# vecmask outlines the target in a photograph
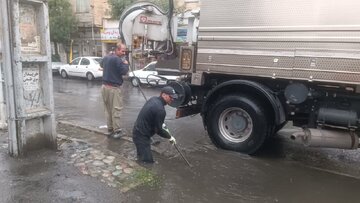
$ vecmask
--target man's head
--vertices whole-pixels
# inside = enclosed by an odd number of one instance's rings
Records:
[[[173,88],[169,86],[166,86],[161,89],[161,96],[165,101],[168,104],[170,104],[173,100],[178,98],[178,96]]]
[[[126,47],[123,43],[119,42],[119,44],[118,42],[115,50],[115,54],[120,57],[121,56],[125,55]]]

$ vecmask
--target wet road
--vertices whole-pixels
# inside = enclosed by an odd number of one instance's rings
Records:
[[[176,151],[165,141],[156,146],[163,151],[159,154],[154,154],[159,163],[151,166],[152,170],[161,176],[162,180],[160,186],[153,188],[141,187],[126,194],[129,201],[134,202],[269,202],[357,202],[357,191],[360,186],[359,157],[359,150],[352,151],[329,149],[315,149],[305,148],[298,144],[289,142],[286,138],[295,129],[289,128],[284,130],[274,139],[255,157],[218,149],[212,145],[204,130],[199,116],[185,118],[174,120],[175,110],[167,106],[167,123],[185,154],[194,167],[188,168]],[[55,75],[54,82],[55,111],[57,120],[64,120],[88,127],[98,128],[106,123],[100,94],[100,81],[89,82],[81,79],[61,79]],[[123,111],[123,126],[129,133],[137,115],[145,100],[138,89],[132,87],[129,83],[125,83],[123,87],[125,109]],[[118,153],[126,153],[130,158],[134,156],[134,146],[122,140],[106,141],[101,137],[102,144],[109,149]],[[148,97],[160,94],[158,88],[144,88],[145,95]]]

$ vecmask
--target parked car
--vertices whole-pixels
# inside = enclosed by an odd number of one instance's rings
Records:
[[[131,82],[133,86],[137,87],[141,84],[158,85],[165,85],[172,81],[176,81],[177,80],[179,76],[178,77],[179,72],[177,70],[169,69],[163,69],[165,68],[157,69],[156,66],[156,61],[152,62],[151,62],[141,69],[133,71],[128,73]]]
[[[86,78],[91,81],[93,79],[102,77],[103,73],[103,72],[100,66],[100,63],[102,59],[101,57],[80,57],[76,58],[69,64],[64,65],[60,67],[59,72],[62,78],[66,78],[69,76],[83,77]]]
[[[59,70],[61,66],[66,65],[66,63],[60,62],[52,62],[51,66],[52,64],[52,72],[55,73],[59,73]]]

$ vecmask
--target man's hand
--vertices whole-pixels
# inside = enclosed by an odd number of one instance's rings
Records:
[[[169,135],[171,135],[170,132],[165,123],[162,124],[162,129],[166,131]]]
[[[165,123],[162,124],[162,129],[171,137],[169,139],[170,143],[174,144],[175,142],[176,144],[176,140],[175,139],[171,134]]]
[[[175,143],[176,145],[176,140],[172,135],[171,138],[169,140],[170,143],[174,145]]]
[[[127,65],[129,64],[125,56],[124,55],[120,57],[123,63]]]

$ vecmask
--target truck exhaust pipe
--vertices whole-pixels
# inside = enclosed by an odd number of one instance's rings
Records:
[[[301,141],[305,146],[312,147],[337,148],[342,149],[356,149],[360,147],[359,144],[359,139],[358,135],[354,132],[339,131],[318,129],[312,129],[304,128],[303,131],[294,133],[289,137],[293,140],[296,140],[301,139]]]

